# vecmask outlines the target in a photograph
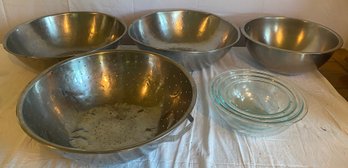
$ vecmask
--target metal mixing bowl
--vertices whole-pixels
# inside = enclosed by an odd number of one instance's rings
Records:
[[[338,49],[342,46],[343,42],[340,36],[332,30],[322,25],[308,21],[293,18],[283,17],[261,17],[247,22],[241,29],[242,34],[246,37],[246,45],[251,55],[261,64],[268,69],[275,72],[290,75],[310,71],[316,69],[325,63],[330,58],[334,51]]]
[[[126,25],[118,19],[112,16],[106,14],[94,12],[69,12],[67,13],[63,13],[45,16],[39,18],[19,25],[8,32],[4,39],[3,44],[5,50],[21,59],[21,60],[35,68],[42,69],[65,58],[71,57],[80,54],[87,54],[99,50],[116,48],[120,40],[126,34]]]
[[[151,52],[126,50],[109,50],[69,59],[54,65],[40,74],[27,85],[20,98],[17,107],[17,116],[22,129],[35,140],[59,151],[63,151],[73,158],[84,158],[88,161],[97,158],[109,161],[113,160],[118,162],[122,162],[141,157],[157,147],[161,142],[176,140],[189,129],[186,127],[176,135],[172,135],[172,131],[176,129],[179,125],[188,119],[193,123],[190,114],[194,107],[196,99],[196,86],[191,76],[182,66],[167,58]],[[90,150],[73,147],[71,143],[73,132],[88,130],[77,125],[83,121],[83,116],[87,114],[89,110],[98,107],[113,105],[116,103],[124,103],[149,108],[160,108],[156,122],[156,135],[150,139],[131,144],[104,149],[96,149]],[[121,122],[115,118],[116,114],[109,118],[101,117],[97,119],[100,124]],[[97,116],[101,111],[96,110],[92,116]],[[124,136],[133,134],[127,126],[128,131]],[[138,128],[143,130],[146,135],[146,128]],[[135,122],[133,126],[144,122]]]
[[[139,48],[159,53],[172,59],[180,63],[190,70],[198,70],[209,65],[225,55],[240,38],[240,33],[238,29],[230,23],[215,15],[209,13],[189,10],[177,10],[173,11],[160,11],[142,17],[131,24],[128,31],[129,36],[135,41]]]

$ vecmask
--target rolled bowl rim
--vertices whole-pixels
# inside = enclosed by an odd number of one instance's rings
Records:
[[[120,152],[132,150],[159,140],[163,138],[169,134],[174,130],[180,126],[186,120],[188,116],[193,110],[195,106],[197,99],[197,87],[192,76],[190,74],[183,66],[168,58],[162,55],[155,53],[147,51],[137,50],[115,50],[102,50],[98,52],[88,54],[75,57],[69,58],[54,65],[45,70],[38,75],[27,84],[20,94],[19,99],[16,106],[16,111],[17,121],[24,132],[30,137],[49,148],[66,152],[85,154],[107,154]],[[109,150],[97,150],[91,151],[78,148],[68,147],[51,142],[41,137],[29,128],[23,117],[23,103],[25,98],[29,91],[34,85],[37,82],[44,76],[53,70],[70,61],[86,57],[92,57],[98,55],[109,53],[114,53],[114,52],[118,53],[127,52],[133,52],[143,54],[148,54],[152,56],[158,57],[165,60],[169,62],[175,66],[186,76],[189,81],[192,88],[192,96],[190,104],[183,116],[183,117],[168,129],[160,134],[148,140],[143,142],[125,146],[120,148]]]
[[[132,22],[129,26],[129,27],[127,31],[128,32],[128,36],[135,42],[142,45],[148,47],[146,48],[151,48],[159,51],[168,52],[182,53],[189,54],[197,54],[212,53],[216,52],[232,47],[239,41],[241,37],[241,33],[237,26],[227,21],[221,17],[212,13],[202,11],[198,10],[184,9],[177,9],[173,10],[163,10],[152,12],[143,16],[140,17]],[[178,12],[197,12],[197,13],[210,15],[216,17],[221,20],[225,22],[231,26],[236,30],[237,34],[235,41],[230,44],[223,47],[207,51],[189,51],[177,50],[160,48],[158,47],[143,43],[143,42],[138,40],[134,37],[131,34],[131,30],[134,24],[139,21],[143,19],[152,15],[154,15],[161,12],[165,13]]]
[[[210,85],[210,89],[215,92],[210,94],[216,99],[217,98],[222,101],[227,101],[217,91],[223,91],[224,88],[221,88],[221,82],[225,82],[232,83],[240,82],[246,80],[250,80],[253,84],[253,82],[262,80],[264,82],[268,82],[269,85],[278,86],[282,87],[282,91],[289,92],[285,94],[290,98],[288,105],[291,105],[291,102],[299,101],[301,104],[302,97],[294,86],[286,81],[275,76],[269,73],[253,70],[242,69],[238,70],[233,70],[227,71],[215,77],[212,81]],[[276,113],[264,114],[253,114],[240,108],[233,103],[229,104],[225,104],[227,109],[232,109],[242,115],[253,118],[258,119],[266,120],[280,118],[286,116],[290,114],[296,109],[298,104],[296,102],[294,107],[290,112],[288,108],[283,109],[283,110]],[[231,79],[232,76],[237,78]]]
[[[209,88],[209,95],[210,99],[215,106],[224,108],[223,112],[224,111],[230,115],[232,115],[239,119],[237,120],[242,120],[263,125],[275,126],[282,125],[290,125],[297,122],[301,120],[307,115],[308,111],[308,105],[306,100],[303,94],[298,90],[299,88],[289,81],[278,77],[269,72],[259,70],[251,69],[232,69],[227,71],[226,71],[216,76],[210,81]],[[269,80],[277,80],[284,84],[284,86],[286,82],[286,86],[292,90],[300,100],[302,102],[302,106],[301,108],[293,117],[286,121],[278,121],[279,118],[273,118],[267,119],[270,121],[261,121],[264,119],[249,117],[251,116],[242,115],[235,109],[228,109],[224,107],[218,102],[217,102],[215,97],[215,93],[212,93],[213,89],[212,85],[213,86],[218,78],[222,76],[231,73],[229,72],[238,73],[247,73],[248,76],[252,73],[257,73],[269,75],[274,79]],[[217,112],[219,113],[222,112],[221,109]],[[293,110],[298,110],[297,107]],[[272,119],[276,119],[274,120],[272,122]],[[282,116],[285,117],[289,117],[287,116]],[[293,113],[294,111],[290,112]]]
[[[72,11],[70,12],[64,12],[46,15],[35,18],[21,23],[10,29],[4,36],[2,40],[3,47],[7,52],[12,54],[13,55],[23,58],[28,58],[40,60],[47,60],[54,59],[67,58],[75,56],[84,55],[92,53],[100,50],[113,44],[118,42],[126,35],[128,27],[127,26],[124,22],[123,20],[119,19],[120,18],[105,13],[94,11]],[[22,26],[24,26],[47,17],[58,16],[68,14],[79,14],[81,13],[85,13],[103,15],[113,18],[118,22],[121,24],[124,29],[124,30],[120,36],[116,39],[112,41],[111,41],[104,45],[85,52],[80,53],[76,54],[66,54],[58,56],[51,56],[47,57],[42,55],[32,55],[30,56],[22,54],[16,53],[9,49],[7,45],[7,41],[10,35],[17,29]]]
[[[240,27],[242,35],[248,40],[249,40],[257,44],[267,48],[285,52],[299,54],[324,54],[328,53],[333,52],[342,47],[344,42],[341,36],[336,32],[330,28],[321,24],[311,21],[304,19],[300,19],[291,17],[283,16],[264,16],[262,17],[255,18],[247,21]],[[260,20],[262,19],[280,19],[284,20],[285,19],[289,19],[303,22],[304,23],[310,23],[322,28],[328,31],[334,35],[337,38],[338,42],[336,46],[335,44],[335,47],[329,49],[323,52],[306,52],[293,50],[285,49],[266,44],[256,40],[253,38],[251,38],[245,30],[246,25],[251,22],[256,20]]]

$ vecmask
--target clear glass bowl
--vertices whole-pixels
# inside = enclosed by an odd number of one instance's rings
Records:
[[[244,76],[240,76],[237,78],[224,78],[221,80],[214,80],[217,82],[212,85],[216,87],[212,88],[215,93],[216,97],[220,102],[223,105],[227,108],[231,108],[235,110],[244,115],[256,118],[260,118],[264,119],[271,118],[279,118],[289,114],[291,112],[296,108],[299,101],[294,93],[285,86],[277,81],[268,79],[264,79],[256,76],[255,77],[248,74],[247,78]]]
[[[216,101],[227,109],[232,109],[241,115],[258,121],[262,120],[264,122],[277,122],[286,120],[285,116],[290,117],[294,116],[293,112],[297,112],[296,108],[300,110],[304,101],[300,99],[299,93],[292,87],[284,85],[281,80],[268,73],[260,71],[238,70],[232,70],[224,73],[215,78],[211,85],[211,94]]]
[[[252,121],[241,118],[223,109],[219,106],[215,104],[214,107],[215,108],[217,112],[225,122],[237,131],[243,134],[249,135],[252,136],[268,136],[277,134],[285,130],[291,126],[294,123],[300,120],[304,117],[306,113],[299,113],[298,120],[293,120],[292,122],[278,123],[279,124],[271,123],[273,124],[261,123]],[[306,103],[302,110],[305,111],[307,110]]]
[[[302,96],[291,84],[280,79],[269,73],[261,71],[242,69],[240,70],[233,70],[225,72],[215,77],[211,83],[210,92],[210,96],[216,109],[223,117],[226,120],[239,130],[244,130],[244,132],[260,132],[264,133],[271,129],[278,130],[277,128],[284,128],[302,119],[307,114],[307,107],[305,101]]]

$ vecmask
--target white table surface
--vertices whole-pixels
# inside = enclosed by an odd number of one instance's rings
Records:
[[[152,152],[146,157],[123,164],[108,166],[115,167],[348,167],[348,103],[318,71],[311,72],[296,76],[278,76],[294,83],[303,94],[308,104],[308,113],[305,118],[280,134],[267,137],[250,137],[236,133],[219,118],[214,115],[214,111],[209,104],[208,88],[210,80],[215,76],[227,70],[234,68],[252,68],[263,69],[255,64],[245,48],[234,48],[220,60],[210,67],[201,71],[197,71],[192,74],[198,89],[197,103],[192,113],[195,120],[192,129],[176,142],[169,142],[161,144],[159,148]],[[30,80],[38,74],[24,65],[0,46],[0,167],[92,167],[96,166],[72,162],[33,140],[23,132],[18,124],[15,112],[17,100],[22,90]]]

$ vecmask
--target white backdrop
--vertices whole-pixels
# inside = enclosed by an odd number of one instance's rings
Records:
[[[123,20],[128,24],[140,16],[149,12],[161,9],[176,9],[180,8],[187,9],[195,9],[210,12],[221,16],[230,22],[238,26],[242,23],[248,20],[259,16],[270,15],[277,15],[293,17],[309,20],[319,23],[331,28],[342,36],[345,42],[344,48],[348,49],[348,0],[258,0],[0,0],[0,38],[2,39],[4,34],[11,28],[25,21],[45,15],[62,12],[71,11],[95,11],[102,12],[113,15]]]

